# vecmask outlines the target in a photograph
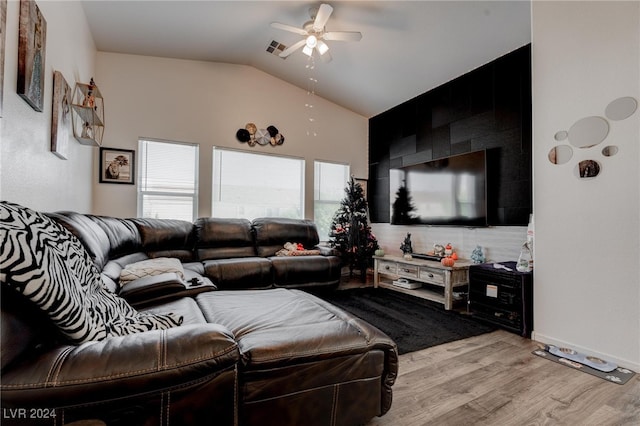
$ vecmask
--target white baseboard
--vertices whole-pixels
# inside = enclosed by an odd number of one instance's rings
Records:
[[[615,363],[619,366],[632,370],[636,372],[640,372],[640,362],[623,359],[607,353],[598,352],[585,347],[553,338],[533,331],[531,338],[533,340],[540,343],[554,345],[554,346],[570,348],[587,355],[594,356]]]

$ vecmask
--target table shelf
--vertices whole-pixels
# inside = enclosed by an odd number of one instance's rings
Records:
[[[454,288],[463,287],[466,292],[468,284],[468,271],[471,263],[460,259],[453,267],[446,267],[435,261],[415,259],[408,259],[392,256],[374,256],[374,287],[382,287],[417,297],[443,304],[446,310],[452,309],[455,301]],[[393,281],[402,278],[412,281],[421,283],[422,287],[414,289],[409,289],[394,285]]]

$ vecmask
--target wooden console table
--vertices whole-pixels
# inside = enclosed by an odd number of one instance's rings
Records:
[[[453,267],[446,267],[437,261],[423,260],[414,258],[410,260],[395,256],[385,256],[374,256],[374,288],[381,287],[390,289],[418,297],[438,302],[444,304],[445,310],[452,309],[454,300],[453,295],[454,288],[464,286],[466,292],[468,285],[469,266],[473,263],[459,259]],[[394,285],[391,281],[404,278],[411,282],[417,282],[426,284],[426,286],[414,289],[408,289]]]

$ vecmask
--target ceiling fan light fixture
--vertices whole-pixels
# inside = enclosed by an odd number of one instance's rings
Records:
[[[301,47],[304,54],[310,57],[313,57],[313,50],[316,49],[324,62],[328,62],[332,59],[326,41],[359,41],[362,37],[361,32],[349,31],[339,31],[327,32],[325,27],[333,11],[333,7],[327,4],[320,4],[319,8],[313,7],[309,10],[311,19],[303,24],[301,28],[273,21],[270,25],[274,28],[294,33],[303,36],[299,41],[279,53],[279,57],[285,58]]]
[[[323,41],[322,40],[318,40],[317,42],[317,46],[316,47],[320,55],[324,55],[329,49],[328,45]]]
[[[318,39],[317,38],[315,35],[311,34],[306,39],[306,46],[310,48],[311,49],[315,48],[318,43]]]
[[[304,54],[308,56],[312,56],[313,52],[313,48],[312,48],[307,45],[305,45],[302,51]]]

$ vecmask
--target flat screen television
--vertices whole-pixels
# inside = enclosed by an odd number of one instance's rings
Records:
[[[403,167],[390,170],[390,208],[392,224],[407,225],[411,224],[476,227],[487,226],[486,165],[486,151],[482,150]]]

